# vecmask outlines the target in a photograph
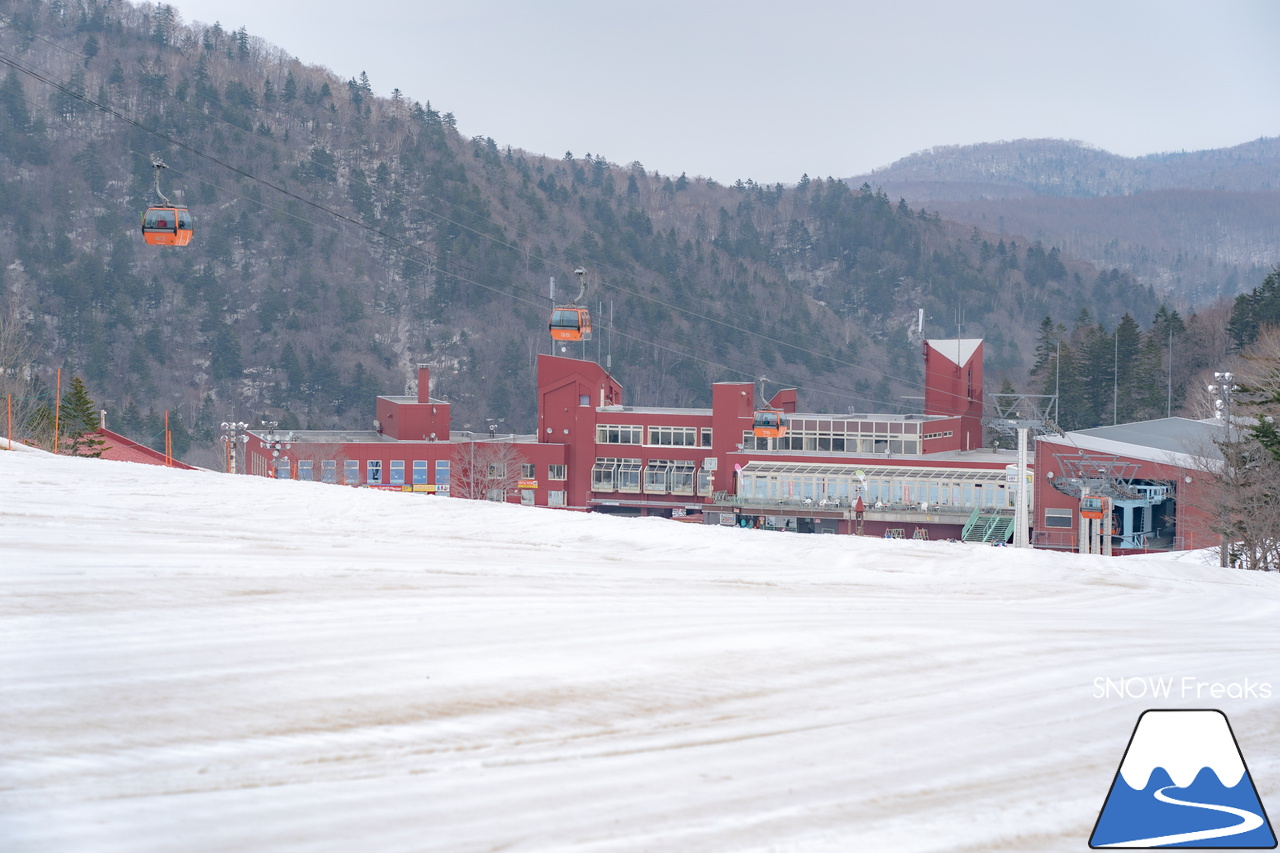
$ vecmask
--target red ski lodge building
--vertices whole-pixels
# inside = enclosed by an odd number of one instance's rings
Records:
[[[410,492],[458,494],[460,466],[472,465],[499,444],[509,445],[503,458],[521,466],[517,487],[491,496],[527,505],[640,516],[662,516],[702,522],[800,532],[1004,542],[1012,531],[1017,480],[1014,452],[983,447],[982,340],[926,340],[923,345],[926,382],[923,415],[799,413],[794,389],[781,390],[769,401],[757,400],[754,382],[715,383],[710,409],[627,406],[622,387],[598,363],[546,355],[538,356],[538,432],[534,435],[486,435],[451,430],[449,403],[429,397],[430,369],[419,366],[416,394],[377,397],[374,429],[365,431],[250,431],[247,435],[247,473]],[[762,437],[756,418],[762,411],[780,416],[786,427],[775,437]],[[1076,548],[1076,540],[1060,535],[1037,542],[1046,547]],[[1071,498],[1053,499],[1055,524]],[[1034,502],[1046,497],[1032,476]],[[1030,470],[1042,470],[1046,462],[1039,456]],[[1027,518],[1039,529],[1033,505]]]

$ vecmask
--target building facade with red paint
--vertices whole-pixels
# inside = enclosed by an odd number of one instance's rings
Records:
[[[247,447],[247,473],[411,492],[458,494],[458,466],[505,444],[508,463],[521,465],[518,487],[505,500],[532,505],[627,515],[701,516],[705,522],[801,531],[929,538],[957,538],[976,514],[1011,514],[1016,484],[1008,475],[1014,454],[982,447],[982,344],[981,340],[926,340],[923,345],[926,380],[924,414],[808,413],[799,411],[795,389],[782,389],[768,401],[757,399],[754,382],[715,383],[709,409],[629,406],[620,383],[594,361],[539,355],[537,432],[532,435],[486,435],[451,430],[449,403],[430,397],[430,369],[419,367],[415,394],[379,397],[372,431],[250,431]],[[756,438],[753,428],[754,412],[766,406],[784,413],[788,431],[778,438]]]

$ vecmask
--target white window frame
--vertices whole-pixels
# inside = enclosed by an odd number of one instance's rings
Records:
[[[670,475],[675,463],[671,460],[649,459],[644,468],[643,481],[643,491],[647,494],[665,494],[670,493]]]
[[[694,447],[698,446],[699,436],[699,428],[690,426],[653,426],[648,428],[647,446],[665,446]]]
[[[639,445],[643,444],[644,428],[638,425],[604,424],[598,424],[596,431],[596,444],[616,444]]]
[[[1060,508],[1046,507],[1044,510],[1045,528],[1050,529],[1073,529],[1075,525],[1074,511],[1069,508]],[[1055,522],[1065,521],[1065,523],[1055,523]]]
[[[616,492],[640,493],[642,489],[643,466],[640,458],[621,458],[617,473]]]

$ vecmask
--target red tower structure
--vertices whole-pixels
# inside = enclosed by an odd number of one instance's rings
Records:
[[[971,450],[982,446],[983,385],[983,341],[979,339],[924,340],[925,382],[924,415],[958,416],[961,420],[961,427],[953,436],[949,446],[938,446],[936,450]]]

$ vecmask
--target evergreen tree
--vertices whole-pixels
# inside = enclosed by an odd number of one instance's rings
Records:
[[[93,400],[89,398],[81,378],[77,376],[73,380],[70,388],[62,397],[59,427],[60,435],[66,438],[66,448],[71,456],[99,457],[106,448],[106,443],[96,432],[100,423],[99,413]]]
[[[1113,392],[1116,409],[1114,418],[1117,423],[1126,423],[1135,420],[1145,398],[1150,395],[1149,376],[1140,375],[1138,357],[1142,347],[1142,335],[1134,319],[1126,312],[1117,327],[1113,341]]]
[[[1236,297],[1228,329],[1237,346],[1244,347],[1253,343],[1257,338],[1261,327],[1269,325],[1280,325],[1280,267],[1276,267],[1264,280],[1263,283],[1253,290]]]
[[[1055,358],[1059,343],[1066,330],[1059,324],[1055,324],[1050,316],[1046,315],[1041,322],[1036,338],[1035,355],[1035,361],[1029,373],[1033,376],[1041,376],[1043,372]]]

